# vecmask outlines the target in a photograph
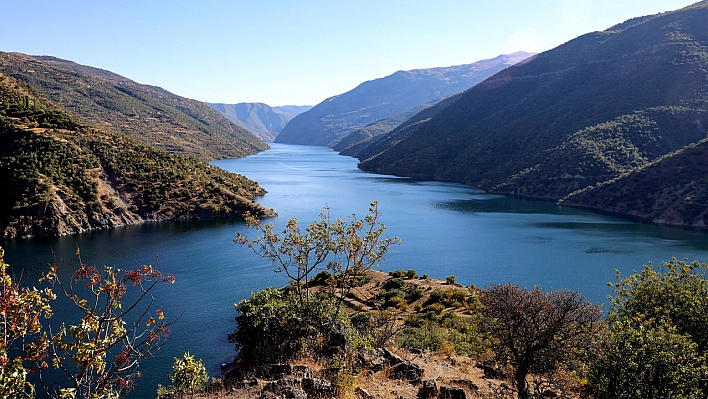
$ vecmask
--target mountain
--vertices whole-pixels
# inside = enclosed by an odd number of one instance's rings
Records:
[[[341,155],[345,155],[354,156],[359,151],[354,148],[362,148],[376,137],[380,136],[391,131],[421,111],[441,101],[437,99],[428,103],[419,105],[410,110],[381,119],[354,131],[340,140],[337,144],[332,147],[335,151],[339,151]]]
[[[276,112],[285,115],[291,119],[300,114],[304,112],[308,111],[313,108],[313,106],[307,105],[302,106],[294,105],[288,105],[284,106],[278,106],[272,107]]]
[[[293,117],[312,108],[311,106],[294,106],[272,107],[262,103],[241,103],[235,104],[209,103],[207,104],[233,122],[247,130],[263,140],[272,142],[276,137]]]
[[[622,215],[628,215],[639,219],[672,226],[684,226],[704,229],[708,228],[708,167],[708,139],[705,139],[662,157],[650,163],[612,180],[574,192],[561,200],[561,204]]]
[[[266,192],[258,184],[242,176],[224,171],[195,158],[170,153],[145,144],[122,134],[87,123],[58,105],[29,85],[0,72],[0,185],[3,189],[0,199],[0,230],[5,238],[41,236],[56,236],[157,220],[223,217],[236,217],[248,212],[266,216],[275,214],[251,201]]]
[[[455,101],[437,114],[412,126],[402,126],[388,134],[399,138],[378,147],[376,151],[360,155],[362,169],[381,173],[466,183],[497,193],[556,201],[578,190],[610,180],[705,138],[708,125],[708,28],[708,0],[680,10],[631,20],[604,31],[586,34],[522,63],[508,68],[466,91]]]
[[[267,145],[249,132],[233,123],[203,103],[175,95],[159,87],[143,85],[111,72],[48,56],[35,57],[17,53],[0,53],[0,72],[30,85],[55,103],[95,125],[119,132],[172,153],[195,156],[204,160],[210,160],[228,157],[243,157],[267,149]]]
[[[446,97],[469,88],[497,72],[530,57],[531,53],[519,52],[469,64],[449,67],[399,71],[386,77],[365,82],[348,92],[325,100],[308,111],[294,117],[277,137],[275,142],[296,144],[333,146],[350,133],[378,120],[410,110],[422,104]]]

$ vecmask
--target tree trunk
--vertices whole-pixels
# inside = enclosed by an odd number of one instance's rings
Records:
[[[530,394],[528,384],[526,378],[528,374],[528,368],[524,367],[518,367],[515,372],[515,379],[518,395],[518,399],[530,399]]]

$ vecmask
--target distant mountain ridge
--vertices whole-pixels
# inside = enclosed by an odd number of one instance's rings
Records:
[[[263,140],[272,142],[275,138],[295,115],[310,109],[310,106],[295,106],[273,107],[263,103],[239,103],[235,104],[213,103],[208,103],[209,106],[233,122],[247,130]]]
[[[532,53],[518,52],[507,55],[501,55],[492,59],[479,61],[472,64],[396,72],[386,77],[365,82],[348,92],[329,98],[305,112],[293,118],[274,141],[282,143],[334,146],[343,138],[354,131],[378,120],[408,111],[422,104],[446,97],[469,88],[504,68],[517,63],[533,55]]]
[[[204,103],[178,96],[158,87],[140,84],[112,72],[48,56],[29,56],[24,54],[0,52],[0,72],[30,85],[57,104],[98,126],[120,132],[139,140],[170,152],[194,156],[207,160],[251,155],[268,148],[266,144],[249,132],[230,121]]]
[[[404,124],[371,144],[359,153],[361,168],[373,172],[471,184],[496,193],[556,201],[574,192],[619,178],[660,158],[706,138],[708,123],[708,1],[702,1],[681,10],[633,19],[604,31],[586,34],[520,64],[508,68],[466,91],[454,102],[430,117],[414,116],[415,124]],[[690,205],[683,208],[693,212],[671,221],[650,212],[634,212],[633,216],[660,223],[697,227],[705,226],[705,202],[700,209]],[[707,170],[684,170],[692,184],[705,181]],[[648,203],[662,197],[637,191]]]

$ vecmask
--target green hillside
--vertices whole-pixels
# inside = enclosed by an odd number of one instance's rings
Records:
[[[345,137],[332,147],[335,151],[339,151],[341,155],[355,156],[358,152],[357,148],[360,149],[377,137],[387,133],[391,131],[421,111],[439,102],[441,100],[435,100],[428,103],[419,105],[408,111],[387,117],[365,126],[360,129],[354,131]]]
[[[375,172],[466,183],[498,193],[550,200],[558,200],[573,192],[614,178],[706,137],[708,92],[708,2],[703,1],[685,9],[631,20],[602,32],[589,33],[501,72],[463,93],[459,99],[436,115],[413,126],[402,126],[385,136],[398,137],[376,147],[376,141],[360,154],[360,168]]]
[[[241,216],[245,211],[265,215],[274,214],[251,201],[266,192],[254,182],[212,166],[195,158],[165,152],[118,133],[88,125],[64,110],[26,84],[0,73],[0,185],[3,189],[0,199],[0,230],[5,237],[55,236],[157,220]]]
[[[562,200],[562,204],[630,216],[660,224],[708,229],[708,163],[708,138],[697,143],[663,157],[649,164],[616,178],[571,194]]]
[[[173,153],[195,156],[204,160],[210,160],[229,157],[243,157],[267,149],[267,145],[247,131],[231,122],[204,103],[178,96],[158,87],[139,84],[112,72],[86,66],[52,57],[33,57],[22,54],[0,52],[0,72],[30,85],[52,101],[95,125],[123,133],[133,138]]]

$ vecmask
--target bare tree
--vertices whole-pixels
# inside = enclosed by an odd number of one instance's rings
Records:
[[[526,399],[538,396],[548,390],[564,390],[558,386],[562,382],[557,371],[575,369],[584,356],[595,348],[600,338],[602,312],[598,306],[590,303],[579,293],[566,290],[544,292],[537,287],[530,291],[512,284],[494,285],[484,292],[481,299],[484,305],[485,327],[490,337],[497,361],[503,365],[512,367],[515,386],[519,399]],[[528,380],[530,374],[536,377],[530,384]]]

